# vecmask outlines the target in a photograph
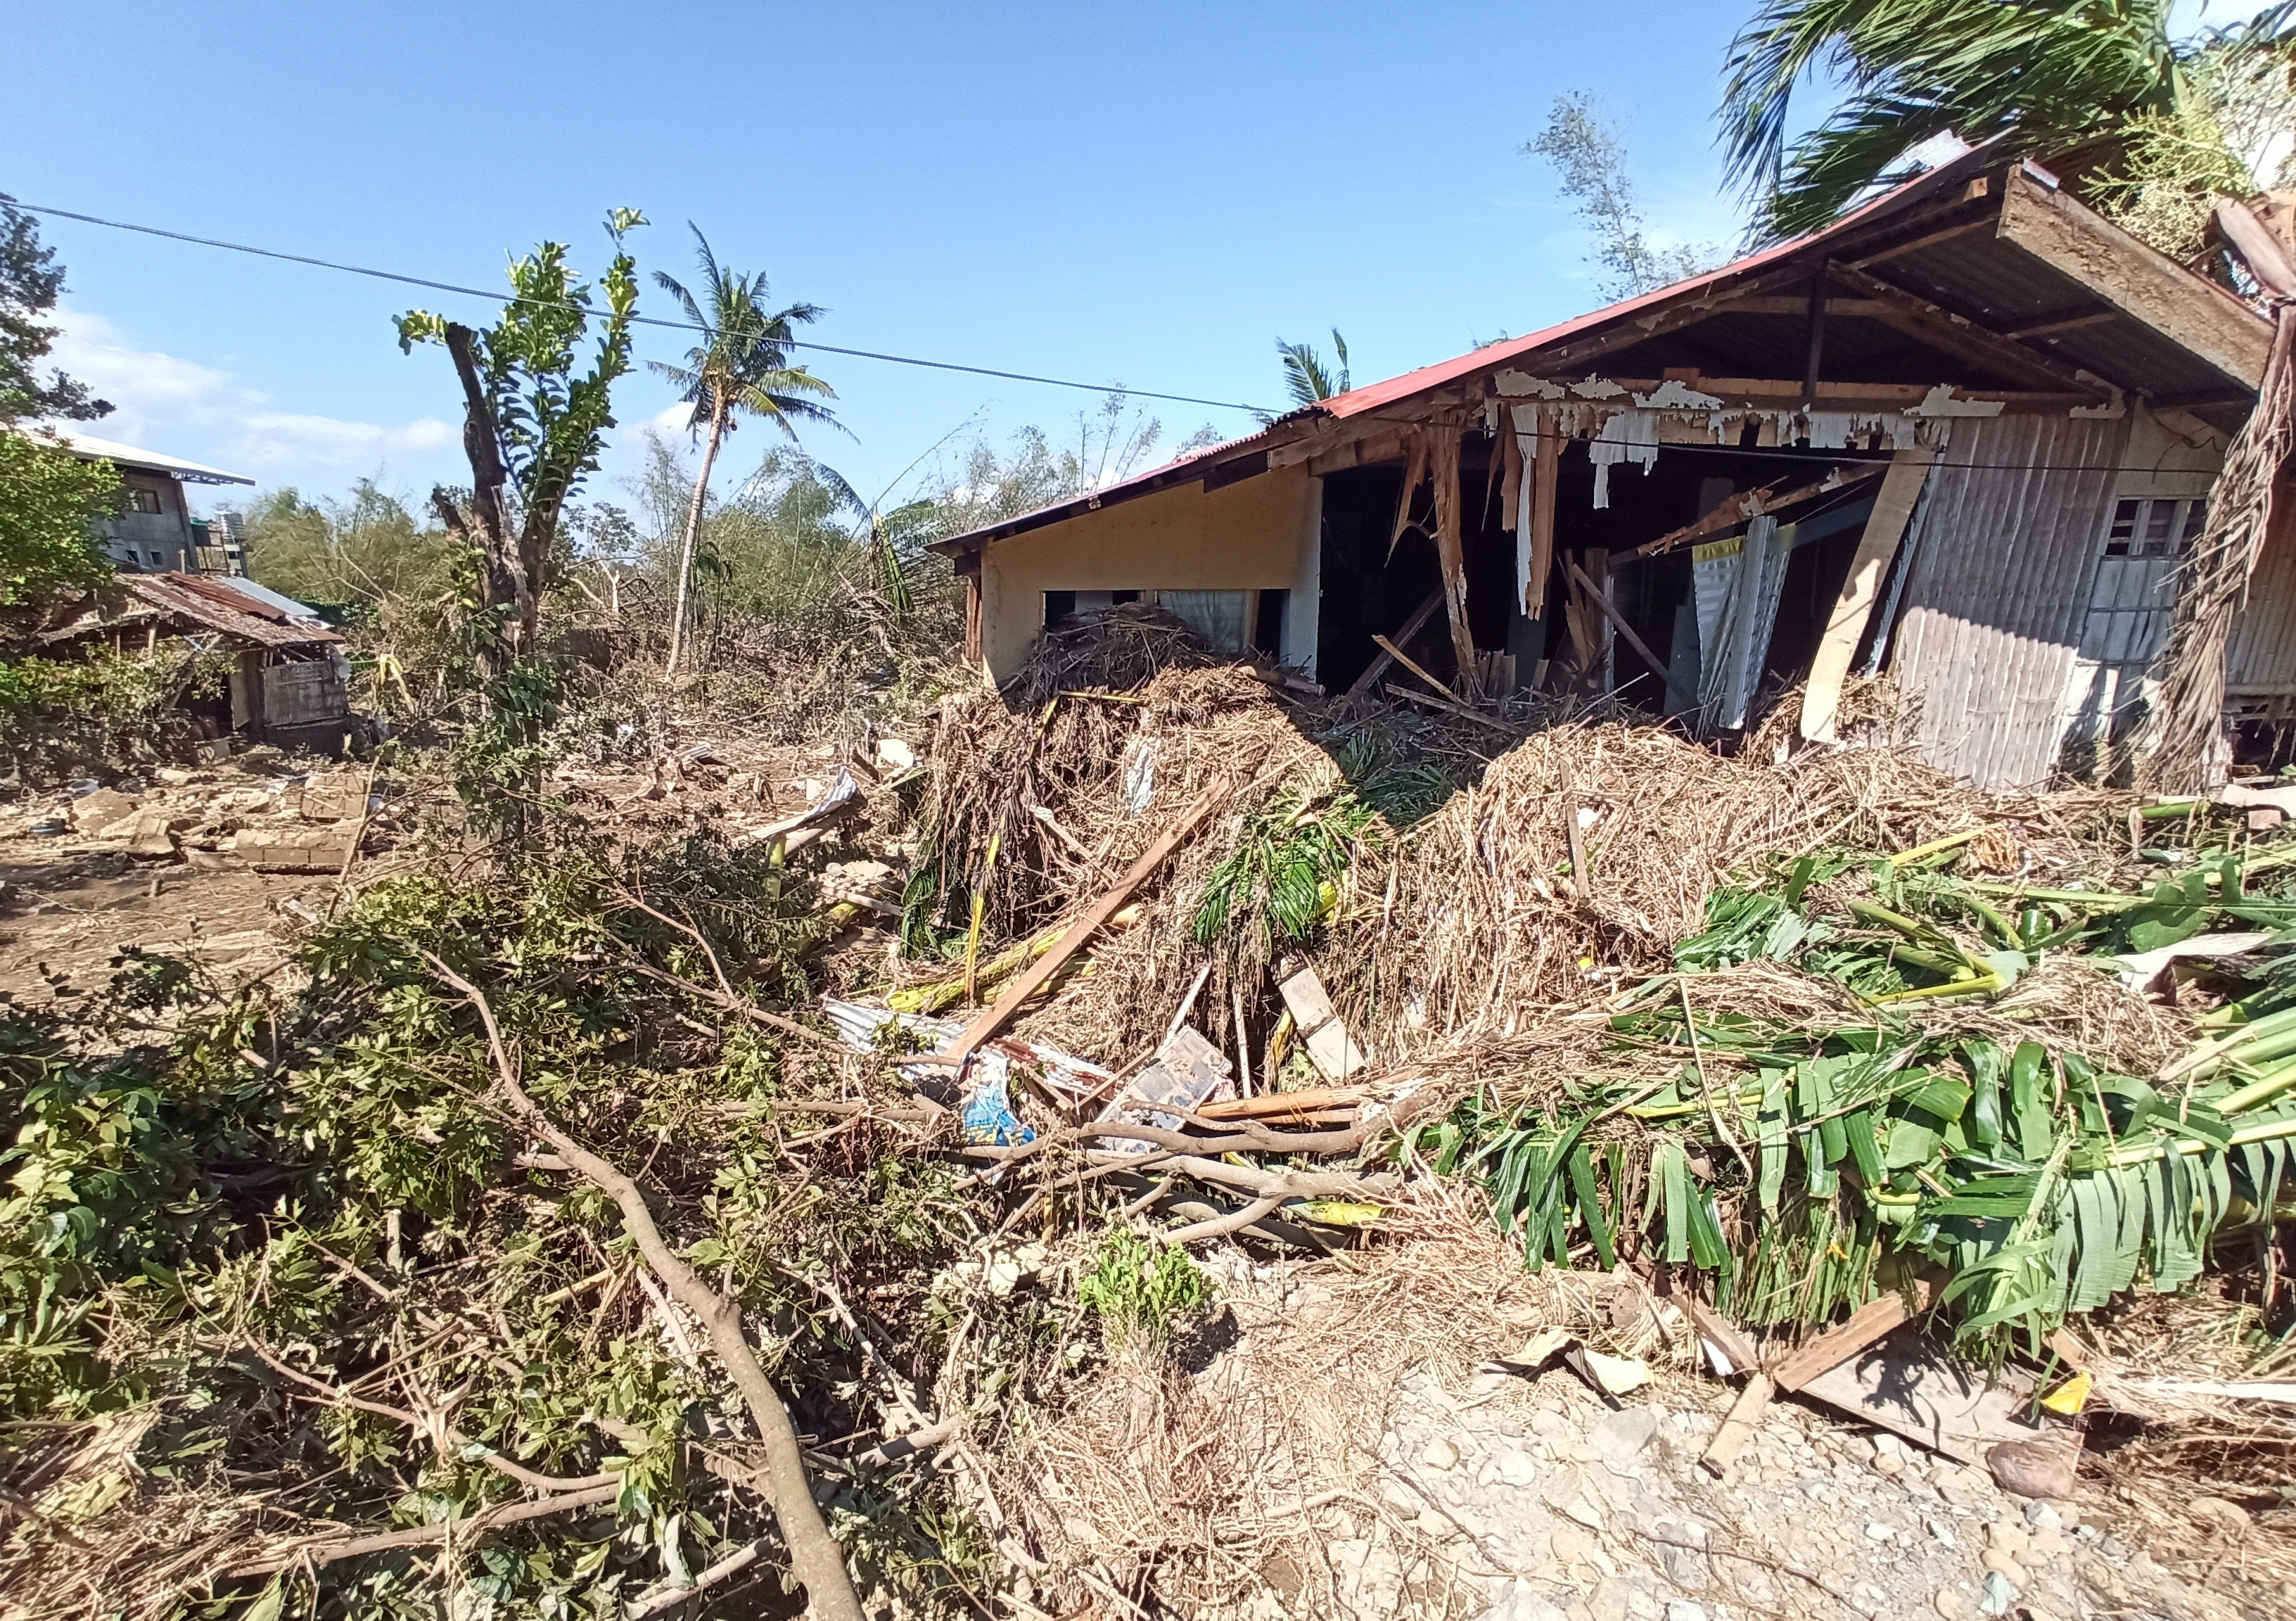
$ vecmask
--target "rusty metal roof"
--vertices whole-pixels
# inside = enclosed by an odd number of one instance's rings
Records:
[[[331,629],[291,623],[284,613],[213,582],[180,572],[158,575],[122,574],[119,579],[131,598],[166,616],[258,646],[283,648],[339,642],[342,639]]]
[[[2107,309],[2075,264],[2058,264],[1987,226],[2004,211],[2011,187],[2054,195],[2055,180],[2032,164],[2007,166],[1990,143],[1892,189],[1820,231],[1746,256],[1715,271],[1334,397],[1265,424],[1256,432],[1082,495],[936,543],[932,549],[954,555],[1108,505],[1211,477],[1223,484],[1265,469],[1267,450],[1308,438],[1327,424],[1359,419],[1406,402],[1432,402],[1509,367],[1573,375],[1573,350],[1600,353],[1603,372],[1622,377],[1654,377],[1671,366],[1701,366],[1708,375],[1800,377],[1807,358],[1807,325],[1792,317],[1731,312],[1730,302],[1751,283],[1766,288],[1817,277],[1831,260],[1875,255],[1893,284],[1992,333],[2061,319],[2086,321],[2025,341],[2032,352],[2159,402],[2185,405],[2230,432],[2245,414],[2254,382],[2220,355],[2204,355],[2122,310]],[[1984,366],[1945,359],[1882,321],[1844,313],[1828,321],[1828,374],[1842,381],[1943,382],[1990,386]],[[2269,325],[2223,288],[2161,259],[2180,292],[2261,354]],[[1714,313],[1691,324],[1657,319],[1711,301]],[[1640,322],[1652,335],[1620,343],[1620,329]]]

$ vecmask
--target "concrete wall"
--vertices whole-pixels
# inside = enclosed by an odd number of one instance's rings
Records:
[[[158,498],[159,513],[130,511],[98,523],[96,531],[113,563],[133,571],[152,572],[182,568],[193,540],[187,504],[181,484],[166,475],[135,469],[120,469],[122,482],[128,490],[144,490]]]
[[[1125,501],[996,542],[986,547],[982,566],[982,654],[999,681],[1020,666],[1042,625],[1043,593],[1056,590],[1205,589],[1290,589],[1283,650],[1285,662],[1312,665],[1316,636],[1315,596],[1319,556],[1320,480],[1294,466],[1244,480],[1209,493],[1193,483]]]

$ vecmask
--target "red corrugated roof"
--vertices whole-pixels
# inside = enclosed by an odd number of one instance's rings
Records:
[[[1931,193],[1947,189],[1992,162],[1990,143],[1901,185],[1817,232],[1745,256],[1714,271],[1604,307],[1522,338],[1507,340],[1334,397],[1274,421],[1254,432],[1187,456],[1101,489],[934,544],[932,549],[953,554],[1171,483],[1184,482],[1183,471],[1215,458],[1226,459],[1257,443],[1296,437],[1282,431],[1322,417],[1349,419],[1562,343],[1589,331],[1666,305],[1693,300],[1724,282],[1737,278],[1908,206]]]

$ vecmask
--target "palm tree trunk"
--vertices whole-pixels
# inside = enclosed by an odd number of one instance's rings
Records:
[[[721,394],[714,398],[709,438],[685,525],[679,563],[670,645],[665,666],[665,675],[675,675],[679,666],[684,650],[691,575],[708,485],[726,421],[726,405]]]

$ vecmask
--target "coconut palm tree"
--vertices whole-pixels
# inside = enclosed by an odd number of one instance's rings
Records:
[[[1338,364],[1336,374],[1327,368],[1316,350],[1308,342],[1288,342],[1277,338],[1275,345],[1283,370],[1286,385],[1296,405],[1304,407],[1349,390],[1347,344],[1335,326],[1332,332]]]
[[[2106,174],[2127,155],[2133,132],[2191,117],[2196,67],[2254,57],[2286,60],[2294,4],[2283,0],[2235,28],[2170,36],[2171,0],[1763,0],[1731,46],[1721,116],[1730,177],[1746,187],[1757,208],[1756,236],[1777,238],[1822,226],[1901,165],[1909,149],[1948,132],[1973,143],[2007,133],[2021,154],[2060,160],[2071,180]],[[1795,93],[1816,94],[1829,83],[1845,93],[1837,107],[1813,128],[1789,136]]]
[[[697,435],[708,429],[702,462],[688,510],[679,555],[673,621],[665,672],[675,674],[683,657],[691,575],[711,472],[724,438],[743,412],[775,424],[795,442],[800,420],[836,426],[835,416],[818,400],[836,398],[832,388],[801,366],[791,366],[786,356],[794,325],[816,320],[823,310],[807,302],[771,311],[768,279],[763,271],[747,277],[720,267],[704,235],[692,223],[702,273],[697,296],[664,272],[655,272],[656,283],[678,300],[701,338],[682,366],[653,362],[653,369],[679,385],[692,410],[688,428]]]

